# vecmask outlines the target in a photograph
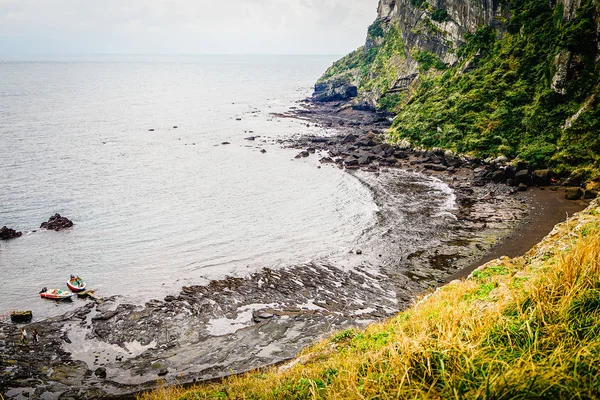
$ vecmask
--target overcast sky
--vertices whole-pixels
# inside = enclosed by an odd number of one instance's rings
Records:
[[[375,19],[378,0],[0,0],[0,54],[69,54],[92,53],[167,54],[227,53],[291,54],[344,54],[364,44],[368,25]]]

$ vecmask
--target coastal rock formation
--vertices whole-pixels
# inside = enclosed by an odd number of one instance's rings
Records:
[[[67,218],[60,215],[57,212],[54,216],[50,217],[48,221],[41,224],[40,228],[43,229],[58,231],[69,228],[73,227],[73,222]]]
[[[22,232],[18,232],[13,229],[3,226],[0,230],[0,240],[8,240],[16,238],[22,236]]]
[[[561,0],[557,1],[529,0],[511,3],[488,0],[379,0],[377,18],[368,29],[364,46],[335,62],[316,83],[313,100],[338,102],[338,109],[378,110],[391,112],[396,117],[387,135],[392,142],[408,140],[415,146],[429,149],[439,147],[487,159],[507,158],[525,160],[532,171],[550,168],[565,175],[582,167],[598,170],[596,161],[600,154],[600,138],[596,133],[600,128],[600,81],[596,66],[600,57],[600,0]],[[546,185],[546,177],[532,179]]]

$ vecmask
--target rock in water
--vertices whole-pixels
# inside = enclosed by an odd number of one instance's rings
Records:
[[[69,228],[73,226],[73,222],[67,218],[60,215],[57,212],[54,216],[50,217],[48,221],[41,224],[40,228],[43,229],[58,231]]]
[[[3,226],[0,230],[0,240],[8,240],[16,238],[22,236],[22,232],[18,232],[13,229]]]

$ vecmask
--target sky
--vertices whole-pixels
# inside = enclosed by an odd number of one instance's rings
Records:
[[[375,19],[378,0],[0,0],[0,54],[249,54],[345,54],[364,44],[367,28]]]

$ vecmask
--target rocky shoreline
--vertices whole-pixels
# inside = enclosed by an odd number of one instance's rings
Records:
[[[267,268],[243,278],[227,278],[202,286],[184,287],[179,294],[147,302],[144,306],[124,304],[118,296],[85,305],[74,312],[26,326],[28,330],[37,329],[41,337],[40,344],[19,344],[20,325],[0,323],[0,392],[7,398],[131,398],[138,392],[154,388],[159,378],[170,384],[210,380],[280,362],[294,357],[300,349],[329,332],[386,318],[406,307],[419,295],[443,283],[445,279],[481,257],[494,243],[513,229],[528,212],[529,196],[511,186],[495,183],[492,177],[496,166],[438,151],[426,152],[385,145],[382,134],[389,123],[389,116],[349,109],[334,109],[332,105],[307,105],[303,108],[278,117],[300,118],[323,127],[328,132],[323,136],[301,136],[282,141],[280,145],[299,149],[298,160],[318,157],[323,167],[341,166],[370,188],[379,207],[377,226],[365,234],[360,248],[325,259],[275,270]],[[445,208],[421,206],[399,210],[394,199],[432,190],[450,190],[457,206]],[[415,226],[430,226],[407,233],[406,220],[416,221]],[[450,197],[450,192],[443,192],[438,197]]]

